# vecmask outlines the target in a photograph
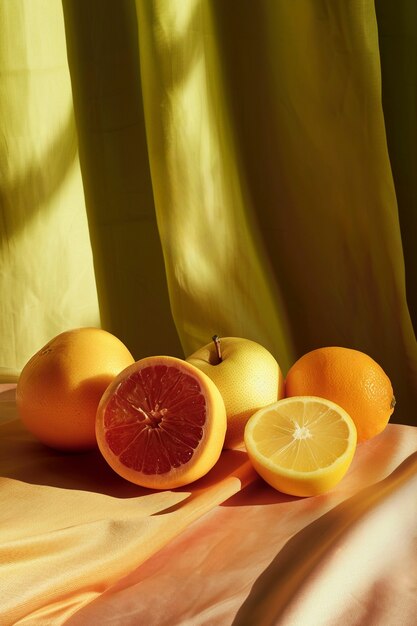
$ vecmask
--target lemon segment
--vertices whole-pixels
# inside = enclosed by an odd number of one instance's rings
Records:
[[[245,429],[244,438],[248,455],[255,469],[266,482],[276,489],[287,494],[299,496],[312,496],[324,493],[333,488],[345,475],[351,463],[356,449],[357,435],[355,424],[346,411],[338,405],[328,400],[313,396],[301,396],[283,399],[256,412],[249,420]]]

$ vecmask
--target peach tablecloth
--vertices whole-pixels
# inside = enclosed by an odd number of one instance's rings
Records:
[[[39,445],[24,429],[16,415],[13,385],[0,385],[0,625],[18,624],[28,626],[92,626],[99,625],[142,626],[243,626],[407,626],[417,624],[417,427],[390,425],[380,436],[359,446],[347,476],[331,493],[315,498],[294,498],[276,492],[255,475],[243,451],[226,452],[214,471],[190,487],[161,493],[142,489],[120,479],[110,470],[97,452],[79,455],[64,455]]]

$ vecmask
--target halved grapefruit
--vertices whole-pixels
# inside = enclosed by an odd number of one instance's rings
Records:
[[[206,474],[219,459],[225,438],[227,422],[224,402],[216,386],[208,376],[194,366],[178,358],[169,356],[154,356],[142,359],[124,369],[108,387],[101,398],[96,417],[96,435],[99,448],[106,461],[122,477],[141,486],[154,489],[171,489],[191,483]]]

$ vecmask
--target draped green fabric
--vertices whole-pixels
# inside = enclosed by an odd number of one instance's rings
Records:
[[[417,391],[417,350],[413,323],[417,325],[417,137],[416,114],[417,60],[417,10],[413,0],[258,0],[87,0],[0,0],[0,375],[3,381],[15,377],[32,353],[58,332],[77,326],[100,325],[122,338],[137,358],[152,354],[187,355],[216,334],[249,337],[269,348],[285,372],[298,356],[318,346],[341,345],[366,351],[382,365],[393,382],[398,404],[391,421],[416,424],[414,408]]]

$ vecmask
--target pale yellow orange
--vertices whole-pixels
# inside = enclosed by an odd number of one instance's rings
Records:
[[[234,448],[243,445],[244,428],[249,417],[259,409],[274,402],[283,396],[284,384],[282,373],[278,363],[271,353],[263,346],[256,342],[244,338],[232,337],[221,337],[220,342],[221,358],[219,359],[215,341],[210,342],[188,357],[187,361],[197,367],[211,378],[219,389],[225,404],[227,416],[227,431],[225,441],[225,448]]]

